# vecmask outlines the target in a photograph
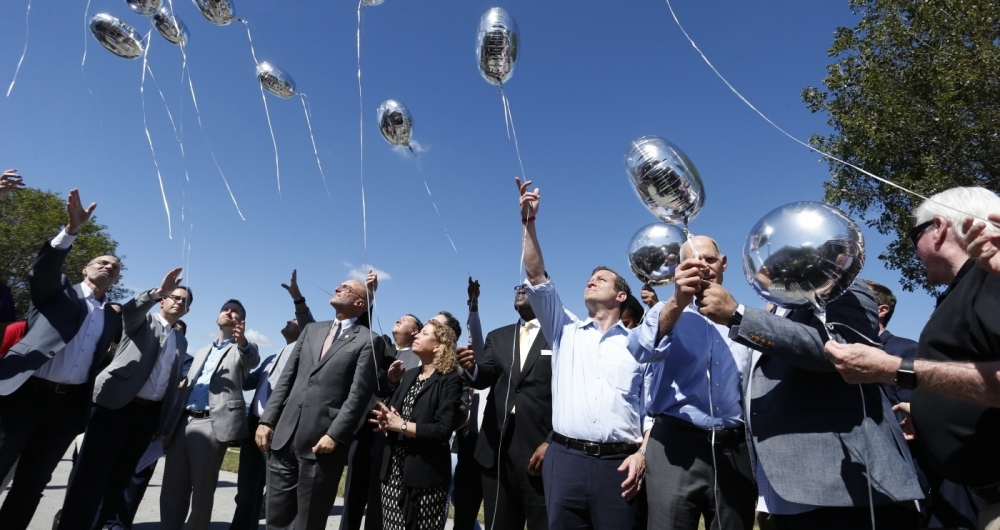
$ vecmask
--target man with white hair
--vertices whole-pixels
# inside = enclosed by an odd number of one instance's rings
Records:
[[[884,382],[913,390],[909,410],[912,416],[903,422],[903,427],[923,445],[933,466],[947,479],[970,488],[982,501],[979,527],[992,530],[1000,529],[1000,454],[995,450],[1000,437],[1000,278],[975,265],[980,253],[996,252],[981,243],[970,245],[967,235],[983,235],[981,226],[973,233],[966,233],[973,225],[968,216],[985,219],[992,213],[1000,212],[1000,197],[985,188],[952,188],[933,196],[914,210],[916,225],[909,233],[917,258],[924,266],[930,283],[949,286],[939,297],[936,308],[921,334],[917,360],[901,360],[876,349],[856,344],[846,345],[828,343],[825,350],[846,381],[851,383]],[[968,255],[969,249],[978,252],[975,256]]]

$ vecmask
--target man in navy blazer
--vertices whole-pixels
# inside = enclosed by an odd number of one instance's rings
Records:
[[[84,282],[74,285],[62,272],[63,264],[81,227],[88,222],[97,204],[83,208],[78,191],[73,189],[67,201],[68,224],[58,235],[43,244],[30,272],[29,283],[31,302],[28,315],[28,332],[0,361],[0,476],[5,476],[18,460],[12,487],[0,509],[0,522],[5,530],[22,530],[27,528],[53,471],[75,437],[83,431],[89,416],[92,388],[102,357],[122,326],[121,318],[110,306],[107,291],[118,282],[121,265],[115,256],[96,256],[83,270]]]

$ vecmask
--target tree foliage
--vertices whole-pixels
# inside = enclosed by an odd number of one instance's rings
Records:
[[[28,275],[32,264],[42,244],[57,234],[66,222],[66,201],[54,192],[26,188],[0,200],[0,279],[5,280],[13,294],[19,319],[26,318],[29,302]],[[96,222],[95,215],[89,222],[82,226],[62,270],[75,284],[82,281],[82,270],[92,258],[102,255],[116,255],[117,243],[107,231],[107,227]],[[125,300],[133,294],[119,283],[109,291],[110,300]]]
[[[862,18],[855,28],[838,28],[828,55],[834,59],[824,80],[826,91],[807,86],[801,96],[811,111],[827,113],[834,134],[811,137],[812,146],[926,196],[957,186],[978,186],[1000,192],[1000,3],[993,0],[849,0],[850,8]],[[831,180],[826,183],[826,201],[844,205],[881,233],[897,236],[879,257],[888,268],[901,270],[904,289],[919,287],[932,291],[904,233],[913,226],[912,211],[922,200],[880,183],[847,166],[830,161]]]

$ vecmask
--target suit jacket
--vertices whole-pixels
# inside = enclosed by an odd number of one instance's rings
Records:
[[[226,346],[211,378],[209,386],[209,410],[213,431],[218,441],[223,443],[241,440],[247,436],[248,429],[245,400],[243,396],[245,379],[260,360],[258,349],[254,343],[248,343],[245,351],[240,349],[234,340]],[[184,387],[178,394],[167,423],[167,441],[181,429],[177,429],[193,387],[200,374],[205,363],[214,346],[208,345],[197,352],[186,377]]]
[[[303,458],[316,458],[311,449],[325,433],[342,445],[350,444],[359,426],[370,410],[368,406],[376,383],[372,344],[367,327],[357,323],[342,331],[326,355],[321,358],[323,344],[333,324],[333,320],[306,325],[268,401],[259,423],[275,427],[271,447],[275,451],[292,442],[295,454]]]
[[[522,459],[525,467],[536,448],[548,439],[552,432],[551,355],[541,355],[542,350],[551,350],[543,333],[538,333],[528,352],[521,352],[517,338],[518,324],[513,324],[493,330],[487,335],[482,360],[478,365],[478,373],[471,386],[478,389],[491,388],[487,400],[480,434],[475,450],[475,458],[485,468],[493,468],[497,463],[497,448],[502,447]],[[513,437],[500,442],[505,416],[516,406],[517,425]],[[527,355],[523,369],[519,366],[522,355]]]
[[[28,318],[28,332],[0,361],[0,395],[9,395],[15,391],[42,366],[75,337],[88,315],[87,305],[81,286],[72,284],[61,272],[66,257],[72,247],[62,250],[53,248],[50,241],[45,241],[29,272],[30,304]],[[104,328],[98,341],[90,371],[90,382],[98,374],[101,358],[121,328],[122,320],[107,303],[104,310]]]
[[[910,339],[895,336],[886,329],[878,336],[885,352],[891,355],[905,359],[908,358],[916,359],[918,348],[918,343]],[[910,402],[911,390],[900,388],[894,385],[885,384],[884,388],[891,404],[893,405],[903,402]],[[898,418],[902,421],[902,416]]]
[[[417,394],[408,422],[416,427],[416,437],[412,438],[398,433],[387,433],[380,476],[384,480],[388,472],[393,448],[401,444],[405,449],[402,478],[404,487],[418,489],[436,487],[448,487],[451,483],[451,453],[448,443],[452,434],[465,420],[466,416],[462,408],[463,378],[459,368],[447,375],[434,371]],[[407,371],[389,399],[387,405],[402,412],[404,397],[414,383],[423,368],[415,368]]]
[[[741,323],[731,329],[731,338],[756,350],[750,365],[750,377],[745,377],[745,397],[750,403],[747,432],[755,465],[759,463],[776,493],[785,500],[815,506],[868,506],[866,468],[871,480],[875,505],[923,498],[905,441],[880,384],[848,385],[835,369],[823,350],[827,335],[821,332],[823,325],[812,310],[793,310],[784,318],[748,307]],[[865,342],[852,328],[872,342],[877,340],[877,305],[869,287],[856,282],[845,294],[827,306],[826,321],[832,325],[831,338],[840,342]]]
[[[124,335],[111,362],[96,378],[93,398],[95,403],[110,409],[120,409],[133,400],[147,381],[159,359],[159,353],[168,337],[169,331],[154,314],[149,312],[159,299],[151,289],[141,293],[123,306]],[[162,401],[160,431],[166,431],[169,414],[177,394],[177,387],[180,380],[187,344],[185,337],[179,332],[174,334],[176,348],[166,391]]]

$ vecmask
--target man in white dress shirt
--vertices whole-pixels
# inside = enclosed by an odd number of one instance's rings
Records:
[[[522,219],[525,231],[523,256],[527,277],[526,286],[529,300],[543,332],[552,347],[552,440],[542,463],[546,504],[550,528],[599,529],[638,528],[642,518],[636,497],[642,484],[645,465],[644,435],[653,425],[644,411],[653,372],[648,365],[639,364],[627,350],[628,331],[620,321],[621,308],[630,293],[627,281],[607,267],[597,267],[585,286],[584,297],[589,317],[582,321],[565,308],[551,281],[547,277],[534,223],[539,203],[539,190],[528,191],[529,181],[522,183],[516,179],[519,188]]]

